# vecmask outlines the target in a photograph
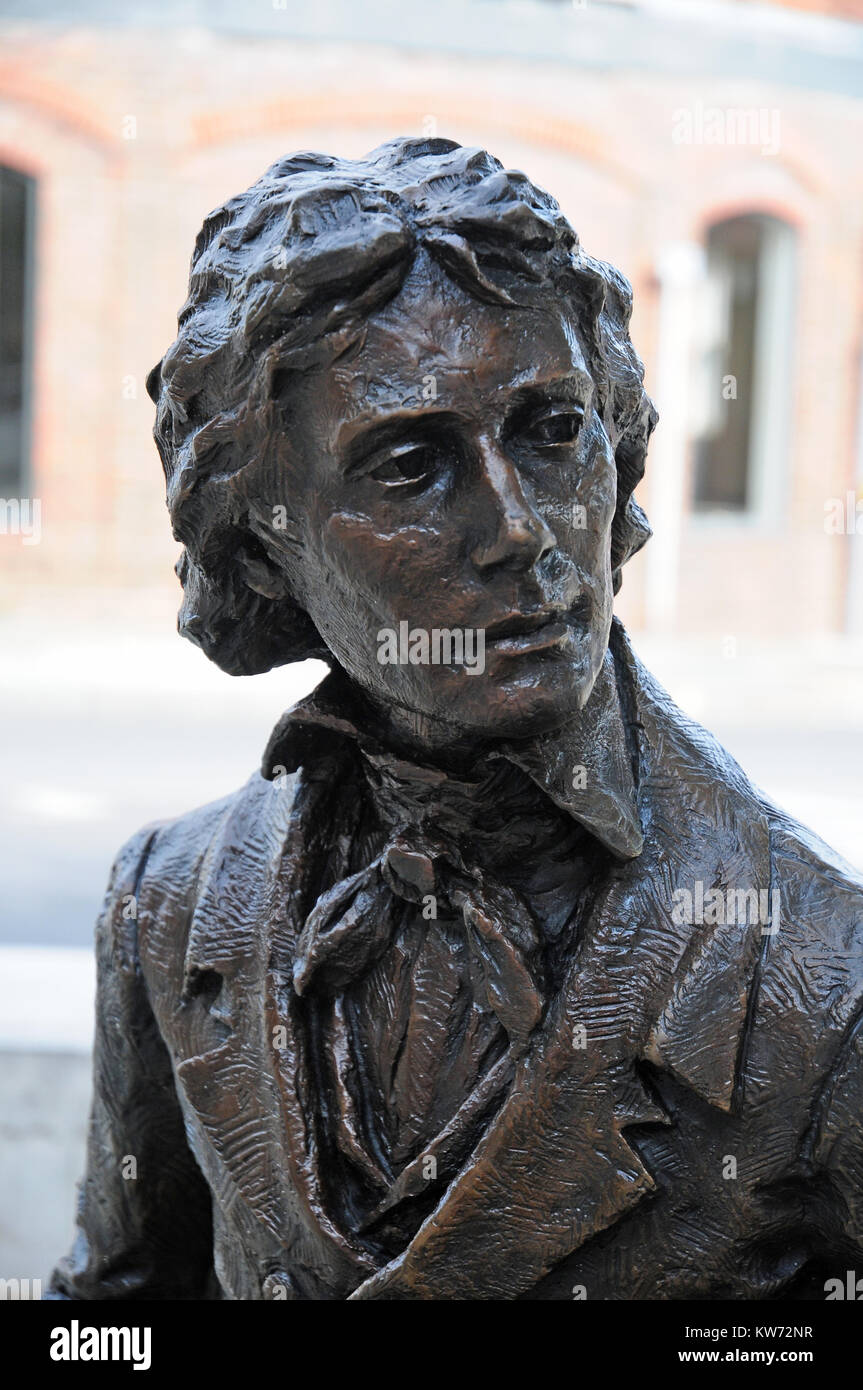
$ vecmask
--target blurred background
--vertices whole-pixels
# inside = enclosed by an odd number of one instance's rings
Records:
[[[195,234],[209,209],[252,183],[275,158],[302,147],[358,156],[394,135],[439,135],[482,146],[554,192],[589,252],[619,266],[635,287],[633,336],[661,415],[640,497],[656,536],[627,569],[618,609],[640,653],[679,704],[718,735],[766,792],[859,866],[863,865],[863,801],[859,790],[863,721],[863,0],[680,1],[668,0],[151,0],[117,6],[114,0],[0,0],[0,720],[3,776],[0,853],[0,1280],[43,1279],[70,1241],[88,1101],[93,979],[90,939],[111,861],[121,842],[144,822],[170,817],[235,788],[254,770],[276,717],[321,677],[316,663],[239,681],[223,675],[174,633],[179,591],[144,378],[173,338]]]

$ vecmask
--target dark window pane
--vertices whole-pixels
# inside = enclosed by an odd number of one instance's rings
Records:
[[[725,326],[711,369],[711,390],[717,403],[710,428],[695,442],[694,465],[694,509],[744,510],[748,505],[751,455],[752,407],[756,386],[756,328],[764,236],[761,217],[738,217],[718,224],[709,231],[707,246],[708,274],[717,280],[725,312]],[[723,380],[734,377],[734,395],[722,396]]]
[[[0,497],[20,496],[27,490],[29,430],[29,356],[33,181],[17,171],[0,166]]]

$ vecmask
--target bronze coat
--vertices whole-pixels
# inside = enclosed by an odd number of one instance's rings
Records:
[[[54,1275],[57,1295],[80,1298],[634,1299],[824,1297],[823,1280],[863,1266],[863,1066],[863,882],[816,838],[766,802],[715,740],[674,706],[617,633],[618,662],[628,689],[628,722],[637,733],[636,797],[645,842],[641,854],[616,864],[602,887],[564,983],[537,1028],[507,1096],[436,1208],[401,1255],[382,1266],[328,1215],[308,1112],[309,1080],[291,975],[317,804],[332,791],[333,765],[301,766],[283,786],[255,774],[239,793],[167,825],[142,830],[118,856],[98,930],[99,993],[93,1115],[76,1247]],[[780,895],[781,923],[775,936],[753,926],[676,924],[673,893],[699,880],[712,888],[769,887]],[[137,1158],[137,1178],[122,1176],[124,1155]]]

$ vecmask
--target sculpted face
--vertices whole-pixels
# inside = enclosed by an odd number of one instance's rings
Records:
[[[427,258],[419,256],[399,295],[370,320],[361,345],[332,367],[307,375],[289,395],[286,437],[294,462],[284,473],[287,511],[300,525],[300,560],[281,557],[298,598],[339,662],[381,709],[401,708],[454,730],[508,737],[528,736],[558,725],[586,702],[604,657],[612,614],[610,530],[615,508],[616,475],[612,449],[594,404],[594,388],[571,322],[549,302],[545,308],[487,307],[463,292]],[[466,661],[427,665],[380,660],[386,633],[428,632],[433,655],[434,629],[464,632]]]

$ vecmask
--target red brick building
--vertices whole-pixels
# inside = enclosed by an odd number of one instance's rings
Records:
[[[144,379],[173,336],[194,237],[206,211],[256,178],[275,157],[304,146],[358,155],[395,134],[436,133],[483,146],[554,191],[589,251],[618,265],[635,285],[634,335],[661,415],[641,496],[657,535],[630,567],[619,608],[632,625],[685,631],[811,633],[863,628],[863,535],[855,534],[854,500],[861,488],[861,305],[863,301],[863,33],[860,3],[637,5],[445,0],[438,6],[379,4],[314,6],[277,1],[252,17],[238,3],[213,6],[150,4],[114,23],[109,7],[81,2],[77,8],[28,5],[28,19],[0,18],[0,214],[3,371],[0,404],[0,603],[11,604],[17,591],[169,585],[176,547],[170,537]]]

